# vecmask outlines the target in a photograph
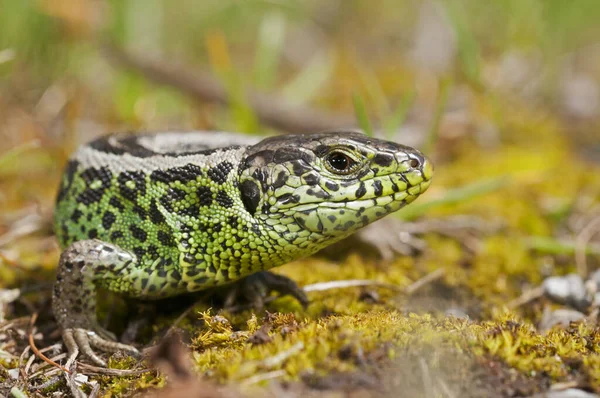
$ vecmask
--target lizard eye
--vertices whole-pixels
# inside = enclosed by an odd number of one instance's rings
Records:
[[[325,159],[327,165],[331,172],[338,174],[348,174],[353,170],[356,163],[351,157],[346,154],[342,152],[334,151],[327,155]]]

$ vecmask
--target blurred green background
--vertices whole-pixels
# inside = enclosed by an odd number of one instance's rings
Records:
[[[393,132],[400,126],[398,122],[414,120],[420,130],[428,131],[446,86],[450,86],[444,109],[449,110],[446,124],[457,123],[480,130],[490,129],[481,118],[489,118],[494,128],[501,130],[506,98],[542,108],[588,123],[599,118],[600,40],[600,3],[594,0],[502,0],[491,2],[475,0],[417,1],[413,0],[345,1],[134,0],[110,1],[88,0],[3,0],[0,4],[0,130],[3,137],[0,150],[6,150],[35,137],[60,143],[66,134],[84,135],[76,141],[107,131],[129,129],[181,129],[204,128],[263,132],[268,126],[260,125],[240,94],[252,88],[277,93],[294,104],[305,103],[339,112],[354,113],[358,96],[369,117]],[[127,50],[169,63],[208,71],[225,84],[234,104],[226,109],[191,101],[176,91],[152,84],[135,73],[111,66],[97,44],[102,40],[111,40]],[[582,134],[589,134],[590,126],[581,126]],[[478,107],[496,107],[487,114]],[[485,92],[486,101],[476,99]]]

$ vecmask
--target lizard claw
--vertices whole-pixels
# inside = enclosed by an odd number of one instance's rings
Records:
[[[81,352],[97,365],[106,367],[107,363],[95,353],[92,347],[96,348],[104,352],[114,352],[122,350],[136,357],[140,356],[139,352],[135,347],[117,342],[113,340],[102,337],[97,333],[93,331],[80,328],[70,328],[63,330],[62,337],[70,356],[76,356]]]
[[[263,309],[267,297],[271,291],[276,291],[283,295],[290,295],[298,300],[303,307],[307,306],[309,301],[304,291],[292,280],[282,275],[274,274],[266,271],[262,271],[249,276],[235,284],[225,299],[225,308],[232,308],[234,303],[241,297],[247,300],[255,309]]]

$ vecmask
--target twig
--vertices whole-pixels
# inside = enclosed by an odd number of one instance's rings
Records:
[[[259,374],[254,375],[243,380],[239,383],[243,386],[245,386],[259,383],[263,381],[270,380],[281,377],[285,376],[287,373],[285,370],[282,369]]]
[[[31,356],[28,361],[25,367],[25,373],[27,374],[29,373],[29,369],[33,363],[34,359],[35,361],[36,356]],[[38,351],[41,353],[43,353],[57,348],[60,347],[60,344],[54,344]],[[56,358],[52,358],[51,361],[56,361]],[[64,354],[60,354],[65,356],[67,356]]]
[[[0,236],[0,247],[4,246],[16,239],[22,237],[29,235],[41,229],[43,225],[42,217],[37,213],[29,213],[22,218],[15,221],[7,232]],[[4,260],[12,264],[17,264],[6,258]]]
[[[88,398],[95,398],[98,396],[100,389],[100,384],[96,382],[93,386],[92,390],[90,393]]]
[[[426,285],[435,281],[441,278],[445,275],[445,268],[440,268],[428,274],[414,282],[410,285],[404,290],[407,295],[411,295]]]
[[[541,286],[529,289],[524,292],[517,298],[507,303],[507,308],[512,309],[519,307],[528,303],[534,300],[543,296],[544,294],[544,288]]]
[[[37,356],[34,355],[30,356],[24,368],[24,372],[26,376],[29,372],[29,370],[33,362],[35,361],[36,357]]]
[[[93,374],[115,376],[121,377],[124,376],[133,376],[138,375],[144,373],[153,371],[153,369],[146,368],[144,369],[123,369],[125,370],[118,369],[102,368],[80,362],[77,362],[79,368],[84,371],[88,374]]]
[[[129,53],[111,43],[104,43],[100,45],[109,60],[116,65],[137,71],[150,81],[172,87],[199,101],[217,103],[223,105],[230,105],[231,100],[224,85],[218,81],[208,72],[195,70],[192,72],[187,69],[160,62]],[[312,108],[291,104],[277,95],[248,90],[246,97],[248,104],[260,121],[266,125],[291,133],[313,132],[337,128],[356,127],[356,122],[352,115],[334,114]]]
[[[74,372],[73,373],[69,372],[68,374],[64,372],[64,378],[65,376],[66,383],[70,390],[74,398],[87,398],[87,397],[83,391],[77,386],[75,377],[78,375]]]
[[[587,275],[587,266],[586,247],[589,242],[594,235],[600,231],[600,216],[592,219],[581,231],[576,238],[575,253],[575,258],[578,274],[584,279]]]
[[[19,357],[18,366],[19,372],[22,378],[25,380],[27,379],[26,375],[24,372],[23,361],[26,355],[31,349],[31,347],[27,345]]]
[[[277,354],[271,357],[264,359],[258,366],[267,369],[271,369],[281,364],[286,360],[292,356],[298,353],[304,349],[304,342],[299,342],[292,346],[288,349]]]
[[[23,317],[17,318],[7,321],[4,323],[0,324],[0,332],[13,328],[16,329],[21,326],[26,326],[28,325],[30,321],[30,317],[25,316]]]
[[[580,385],[579,381],[575,380],[572,381],[555,383],[550,386],[550,391],[562,391],[573,388],[579,387]]]
[[[39,391],[53,386],[60,382],[60,378],[59,376],[55,376],[48,379],[48,380],[41,384],[34,386],[32,386],[32,388]],[[60,370],[53,367],[53,371],[58,372],[60,372]],[[50,372],[47,376],[48,377],[50,376]]]
[[[404,290],[398,286],[388,283],[381,282],[373,280],[364,280],[355,279],[351,280],[340,280],[325,282],[316,283],[304,286],[303,289],[306,292],[324,291],[332,289],[345,288],[351,287],[366,286],[373,286],[382,287],[396,291],[402,292]]]
[[[43,363],[29,376],[29,379],[33,379],[39,376],[49,377],[49,376],[62,371],[61,369],[54,367],[50,367],[50,371],[46,368],[51,365]],[[50,359],[53,361],[57,361],[65,358],[67,355],[66,353],[62,353]]]
[[[33,329],[38,316],[37,312],[32,314],[29,326],[28,337],[29,345],[36,356],[37,356],[44,361],[60,369],[69,374],[72,373],[67,369],[57,363],[52,361],[39,351],[35,345],[33,335]]]
[[[11,267],[23,270],[27,270],[27,267],[17,261],[13,260],[9,258],[3,253],[0,250],[0,260]],[[8,235],[8,233],[0,237],[0,241],[4,236]],[[0,242],[0,247],[2,244],[2,242]]]

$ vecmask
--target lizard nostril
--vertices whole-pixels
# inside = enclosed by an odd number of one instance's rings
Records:
[[[409,162],[410,167],[415,168],[416,168],[420,167],[421,163],[418,159],[412,158]]]

